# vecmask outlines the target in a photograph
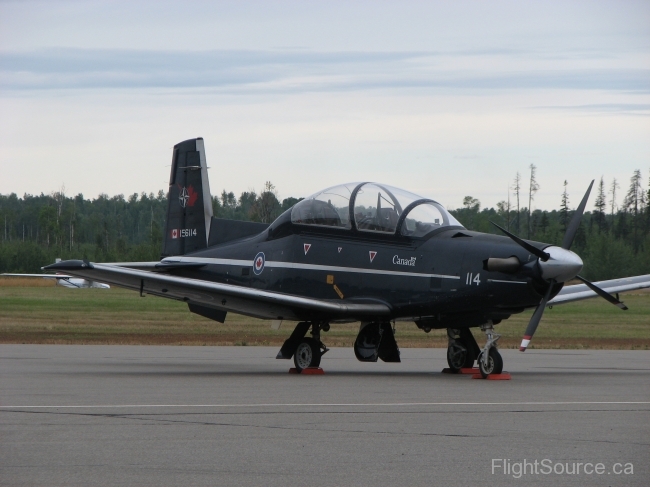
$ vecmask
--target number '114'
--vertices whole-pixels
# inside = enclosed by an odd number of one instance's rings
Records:
[[[466,280],[466,285],[472,285],[474,282],[476,285],[480,285],[480,274],[477,273],[475,276],[471,273],[467,273]]]

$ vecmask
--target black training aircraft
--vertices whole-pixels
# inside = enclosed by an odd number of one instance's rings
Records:
[[[224,323],[227,311],[265,319],[299,321],[276,358],[293,359],[298,370],[317,366],[327,349],[321,341],[321,332],[328,332],[331,324],[360,321],[360,330],[353,349],[359,361],[401,361],[393,326],[396,321],[413,321],[421,330],[448,329],[448,365],[456,371],[477,361],[483,376],[501,372],[504,363],[496,347],[499,335],[494,332],[494,325],[530,307],[536,309],[525,332],[520,350],[526,350],[547,305],[600,296],[623,309],[628,309],[612,293],[650,286],[650,275],[592,284],[578,275],[584,263],[570,248],[578,229],[591,186],[576,211],[560,247],[523,240],[499,227],[507,237],[468,231],[437,202],[384,184],[367,182],[343,184],[323,190],[295,204],[270,225],[213,218],[203,138],[184,141],[174,146],[163,252],[160,262],[98,263],[70,259],[44,268],[136,290],[140,292],[187,302],[191,312]],[[487,336],[486,345],[480,348],[469,330],[478,326]],[[583,284],[563,288],[564,283],[577,277]]]

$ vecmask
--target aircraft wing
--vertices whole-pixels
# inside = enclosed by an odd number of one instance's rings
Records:
[[[65,271],[75,276],[116,285],[138,291],[142,294],[151,294],[218,309],[261,318],[291,320],[346,319],[365,319],[390,315],[391,309],[387,304],[376,300],[324,300],[294,295],[184,277],[163,273],[130,268],[112,264],[98,264],[79,261],[65,261],[43,268],[48,270]]]
[[[646,288],[650,288],[650,275],[645,275],[595,282],[594,284],[607,292],[611,294],[628,291]],[[558,295],[548,302],[549,306],[597,297],[597,294],[591,290],[584,284],[577,284],[579,285],[564,286]]]

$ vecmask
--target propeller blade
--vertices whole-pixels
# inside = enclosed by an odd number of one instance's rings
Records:
[[[588,286],[594,292],[611,303],[623,310],[628,310],[628,307],[624,303],[620,301],[609,293],[595,285],[589,281],[578,275],[574,277],[578,279]]]
[[[491,221],[491,223],[512,239],[514,241],[529,252],[539,258],[543,261],[547,261],[551,255],[537,248],[511,233],[495,223]]]
[[[540,322],[551,293],[553,286],[554,282],[551,282],[548,287],[545,296],[537,307],[527,327],[523,338],[520,347],[520,351],[524,352],[527,348]]]
[[[562,244],[562,248],[569,250],[571,246],[580,225],[581,221],[594,181],[592,180],[581,202],[572,218],[570,223],[566,231]]]

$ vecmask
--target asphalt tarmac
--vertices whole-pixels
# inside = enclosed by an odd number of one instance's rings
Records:
[[[277,348],[250,347],[86,346],[0,345],[0,485],[59,486],[111,485],[168,486],[178,485],[299,486],[650,485],[650,351],[503,350],[505,369],[513,373],[510,381],[473,380],[468,376],[440,374],[446,363],[444,349],[403,349],[401,364],[358,363],[351,349],[333,349],[323,357],[324,376],[288,375],[292,362],[275,359]]]

